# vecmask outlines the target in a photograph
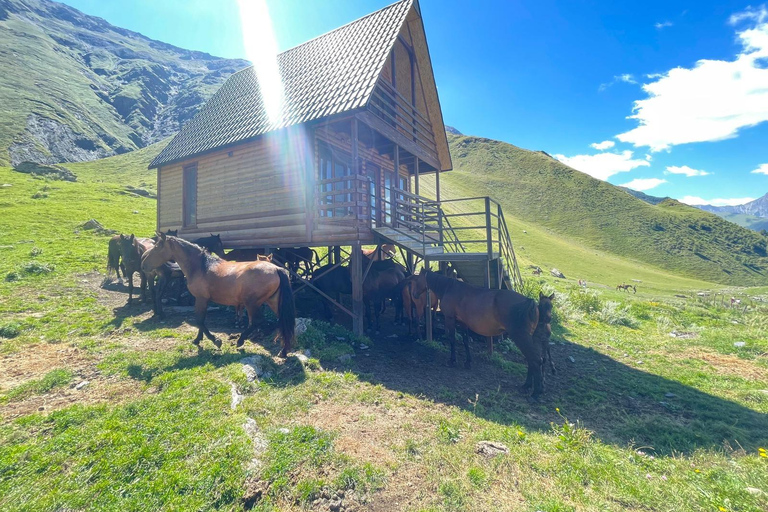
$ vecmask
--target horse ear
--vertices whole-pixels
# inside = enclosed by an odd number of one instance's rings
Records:
[[[539,299],[540,301],[544,299],[545,297],[545,296],[540,290]]]
[[[268,256],[267,254],[267,261],[271,262],[273,258],[273,254],[271,252]]]
[[[121,240],[125,240],[125,236],[122,234],[120,234],[120,238]]]
[[[555,295],[554,291],[549,297],[550,300],[554,300],[555,296]]]
[[[132,242],[135,238],[135,235],[133,234],[130,235],[130,239]]]

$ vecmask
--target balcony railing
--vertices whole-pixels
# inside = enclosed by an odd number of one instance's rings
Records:
[[[398,132],[415,143],[432,158],[437,158],[437,150],[431,123],[411,102],[404,97],[388,82],[380,80],[372,95],[369,108],[375,115],[390,125]]]

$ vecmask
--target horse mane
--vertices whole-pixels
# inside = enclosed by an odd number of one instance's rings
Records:
[[[430,289],[435,292],[438,297],[442,298],[446,291],[452,284],[457,283],[457,281],[437,273],[428,271],[426,275],[427,283]]]
[[[206,272],[215,264],[221,261],[221,258],[214,254],[209,252],[204,248],[196,244],[180,238],[175,238],[175,240],[181,248],[184,253],[189,257],[190,261],[193,261],[195,256],[195,250],[200,253],[199,259],[201,271]]]

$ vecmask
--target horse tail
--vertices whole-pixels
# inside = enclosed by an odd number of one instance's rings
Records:
[[[104,283],[108,282],[110,278],[112,270],[116,272],[119,278],[119,274],[120,250],[119,245],[110,240],[108,247],[108,257],[106,274],[105,278]]]
[[[280,282],[279,287],[280,298],[279,299],[279,324],[280,332],[283,338],[283,344],[282,355],[285,357],[290,350],[292,341],[295,333],[295,320],[296,314],[293,293],[288,273],[285,269],[279,269],[278,274]]]

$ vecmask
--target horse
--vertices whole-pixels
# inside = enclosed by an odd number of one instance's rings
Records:
[[[383,244],[373,249],[362,249],[363,255],[370,260],[377,261],[394,258],[395,254],[395,246],[392,244]]]
[[[118,281],[121,279],[120,275],[120,271],[122,268],[123,276],[126,277],[126,272],[124,263],[120,262],[122,257],[120,243],[120,235],[114,235],[110,240],[108,244],[108,259],[106,275],[104,283],[106,284],[110,279],[111,272],[113,269],[116,273]]]
[[[178,236],[178,229],[174,230],[169,229],[166,231],[166,235],[177,236]]]
[[[631,289],[636,295],[636,287],[635,285],[623,284],[619,284],[616,289],[618,290],[622,290],[627,292]]]
[[[532,335],[538,323],[539,311],[535,300],[511,290],[479,288],[424,269],[415,281],[417,287],[416,296],[419,297],[428,290],[434,293],[440,302],[440,308],[444,315],[446,332],[451,345],[450,365],[455,367],[456,361],[455,333],[457,320],[461,322],[469,329],[481,336],[496,336],[506,332],[524,355],[528,366],[528,373],[523,389],[529,389],[533,385],[531,400],[537,400],[542,391],[542,358],[540,345],[534,343]],[[464,336],[464,344],[466,356],[465,368],[471,368],[471,355],[469,345],[469,336]]]
[[[534,343],[539,343],[543,357],[542,362],[542,380],[544,375],[544,368],[548,360],[552,375],[556,375],[556,369],[552,360],[550,350],[551,327],[553,303],[555,295],[554,293],[548,296],[540,292],[539,299],[539,318],[538,323],[534,331],[533,336]]]
[[[153,309],[155,314],[160,318],[164,318],[164,312],[162,306],[162,298],[169,283],[175,279],[184,279],[184,275],[179,265],[174,262],[168,261],[151,272],[147,276],[149,290],[153,300]],[[154,281],[155,277],[159,278],[156,285]]]
[[[265,302],[278,317],[280,334],[283,340],[280,357],[287,357],[295,331],[295,306],[288,272],[268,261],[242,262],[228,262],[194,244],[179,238],[158,233],[158,242],[142,256],[141,268],[148,273],[169,260],[176,260],[187,279],[188,289],[195,298],[195,316],[199,331],[193,343],[199,346],[204,334],[212,341],[217,348],[221,348],[221,341],[211,334],[205,324],[205,319],[209,301],[228,306],[244,306],[249,315],[249,325],[242,333],[237,342],[238,349],[258,325],[253,321]]]
[[[371,304],[374,304],[375,330],[380,331],[380,313],[384,311],[384,302],[387,298],[391,298],[395,304],[396,311],[395,318],[402,317],[403,305],[400,298],[398,285],[406,278],[405,273],[401,266],[390,260],[378,261],[374,260],[363,282],[363,298],[365,310],[365,321],[372,329],[370,317]]]
[[[129,287],[129,293],[128,304],[131,304],[133,291],[133,274],[138,272],[140,277],[140,294],[141,302],[146,302],[146,296],[145,291],[147,287],[147,278],[146,273],[141,270],[141,258],[146,249],[154,243],[149,239],[137,239],[132,233],[129,237],[120,233],[119,238],[120,251],[122,260],[124,276],[127,279]]]
[[[261,258],[264,254],[264,249],[234,249],[226,253],[222,258],[228,261],[255,261]]]
[[[399,298],[395,296],[399,290],[398,285],[405,277],[402,267],[391,260],[373,262],[363,283],[363,297],[365,309],[366,321],[370,327],[370,314],[371,304],[377,304],[387,298],[394,298],[398,312],[401,310]],[[352,281],[349,267],[341,266],[336,267],[332,264],[327,264],[317,269],[310,280],[311,284],[339,303],[340,294],[352,294]],[[328,321],[332,321],[333,315],[331,305],[324,299],[323,304],[325,317]],[[381,307],[375,307],[376,329],[380,328],[379,316],[382,311]]]
[[[192,243],[202,247],[221,258],[224,258],[225,255],[223,245],[221,239],[220,234],[214,235],[211,232],[210,236],[196,239]]]
[[[313,262],[319,261],[319,257],[314,249],[307,247],[298,247],[294,248],[279,248],[275,250],[274,255],[275,259],[286,265],[292,272],[297,273],[301,268],[303,263],[304,275],[309,275],[312,271]]]
[[[416,319],[416,332],[417,338],[421,336],[420,326],[422,318],[427,315],[426,293],[416,297],[417,289],[416,280],[418,275],[412,275],[405,278],[400,284],[403,313],[408,320],[408,331],[409,337],[412,333],[412,328],[413,320]],[[429,314],[434,314],[438,308],[438,301],[432,296],[431,313]],[[426,324],[425,326],[425,338],[426,336]]]

